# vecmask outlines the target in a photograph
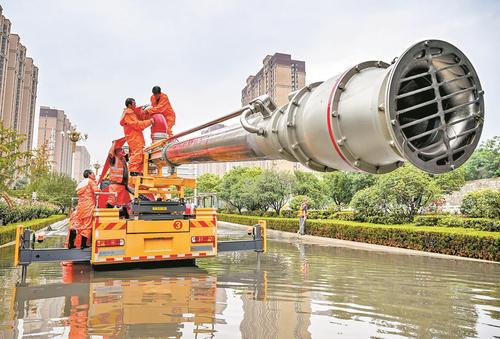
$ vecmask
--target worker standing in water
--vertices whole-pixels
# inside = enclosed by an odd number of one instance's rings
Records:
[[[96,205],[96,200],[95,193],[101,191],[97,186],[95,179],[95,175],[89,168],[83,172],[84,179],[78,184],[76,188],[78,199],[77,215],[78,219],[77,233],[81,238],[81,249],[90,246],[90,239],[92,231],[92,223],[95,205]]]
[[[170,138],[173,134],[172,131],[172,127],[175,125],[176,115],[171,105],[168,97],[165,93],[161,92],[161,88],[158,86],[154,86],[152,89],[151,106],[147,107],[144,111],[150,117],[155,114],[161,114],[164,116],[167,123],[167,133]]]
[[[132,98],[127,98],[125,102],[126,107],[123,112],[119,125],[123,126],[126,139],[129,146],[129,163],[128,168],[130,172],[130,176],[135,176],[142,175],[143,169],[143,149],[145,145],[145,142],[143,134],[143,130],[153,124],[154,120],[152,119],[141,120],[136,112],[136,101]]]

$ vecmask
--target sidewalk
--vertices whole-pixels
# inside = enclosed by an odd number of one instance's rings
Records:
[[[46,232],[46,235],[46,236],[51,235],[65,235],[67,231],[67,226],[69,222],[68,218],[65,219],[60,221],[58,221],[42,229],[36,231],[35,234],[39,233],[40,232]],[[0,248],[15,245],[15,241],[11,241],[2,245],[0,245]],[[47,233],[46,231],[49,226],[52,230],[48,232]],[[58,232],[61,234],[56,234]]]

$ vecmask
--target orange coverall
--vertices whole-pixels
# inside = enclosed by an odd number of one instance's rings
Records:
[[[145,142],[142,130],[152,125],[151,120],[140,120],[135,112],[133,108],[126,108],[123,113],[122,117],[120,121],[120,125],[123,126],[126,139],[129,146],[129,153],[130,159],[128,168],[130,172],[134,172],[143,173],[143,149],[145,145]]]
[[[147,112],[151,115],[155,114],[160,113],[164,116],[167,123],[167,134],[172,137],[172,127],[175,125],[176,115],[170,103],[167,95],[162,92],[160,94],[160,98],[157,100],[153,94],[151,97],[151,108],[147,109]]]
[[[128,204],[130,200],[130,197],[126,187],[128,183],[126,179],[128,176],[128,169],[127,165],[126,160],[122,157],[115,156],[115,158],[109,161],[114,163],[110,168],[110,172],[108,177],[111,182],[109,186],[109,192],[118,194],[116,196],[112,195],[109,195],[107,201],[108,204],[116,206],[122,206]]]
[[[87,178],[79,183],[76,189],[77,190],[78,200],[77,214],[78,216],[78,230],[77,228],[78,235],[86,237],[88,239],[90,239],[92,228],[92,224],[93,214],[96,202],[95,197],[95,192],[100,192],[100,190],[97,186],[94,180]]]

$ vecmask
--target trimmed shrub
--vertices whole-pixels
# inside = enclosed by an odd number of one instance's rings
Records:
[[[297,218],[298,216],[298,211],[292,210],[281,210],[280,213],[280,217],[285,218]]]
[[[331,215],[328,219],[334,219],[348,221],[354,221],[355,219],[355,215],[353,211],[340,211]]]
[[[308,210],[308,219],[327,219],[331,217],[333,213],[332,211],[326,210]],[[298,218],[298,210],[281,210],[279,216],[285,218]],[[278,216],[276,213],[275,215],[270,215],[274,217]],[[265,215],[263,216],[267,216],[269,215]]]
[[[263,212],[261,211],[251,211],[245,210],[247,211],[243,211],[242,210],[241,215],[250,216],[262,216]]]
[[[5,225],[17,222],[30,220],[38,218],[45,218],[56,213],[57,213],[57,209],[50,207],[42,205],[26,205],[16,206],[10,209],[5,203],[0,203],[0,220],[2,220],[3,225]]]
[[[463,218],[463,221],[464,227],[477,229],[481,230],[486,231],[500,232],[500,220],[491,219],[487,218]]]
[[[34,231],[41,229],[50,225],[58,221],[66,219],[68,217],[65,215],[53,215],[49,217],[42,219],[35,219],[30,221],[24,222],[20,222],[3,226],[0,226],[0,245],[10,242],[15,240],[16,229],[18,225],[23,225],[27,228],[29,228]]]
[[[327,210],[309,210],[308,213],[308,219],[328,219],[332,214],[332,212]]]
[[[307,220],[306,233],[311,235],[390,246],[453,255],[489,260],[500,261],[500,233],[480,231],[469,229],[418,226],[410,225],[383,225],[335,220]],[[298,228],[298,219],[248,217],[244,216],[219,214],[218,220],[247,225],[254,225],[260,220],[266,220],[270,229],[292,232],[296,232]]]
[[[379,215],[369,216],[365,217],[365,221],[369,223],[380,224],[384,224],[388,225],[393,224],[401,224],[412,221],[409,216],[405,216],[401,214],[390,214],[388,215]]]
[[[263,216],[266,217],[279,217],[278,213],[275,211],[267,211],[263,213]]]
[[[453,227],[472,228],[485,231],[492,231],[496,232],[500,231],[500,220],[491,219],[487,218],[467,218],[455,216],[442,217],[439,223],[439,226],[446,227]]]
[[[438,224],[439,226],[446,227],[464,227],[463,217],[452,216],[448,216],[448,217],[441,218],[441,219]]]
[[[491,189],[482,190],[471,192],[465,195],[460,209],[463,214],[469,217],[482,218],[491,218],[500,219],[500,189],[495,190]]]
[[[414,218],[414,223],[418,226],[435,226],[439,224],[439,222],[446,216],[440,215],[419,215]]]

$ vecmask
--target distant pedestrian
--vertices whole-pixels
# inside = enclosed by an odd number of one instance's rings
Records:
[[[296,232],[300,235],[304,235],[305,233],[305,227],[306,221],[308,214],[308,205],[306,199],[304,199],[299,208],[299,230]]]

